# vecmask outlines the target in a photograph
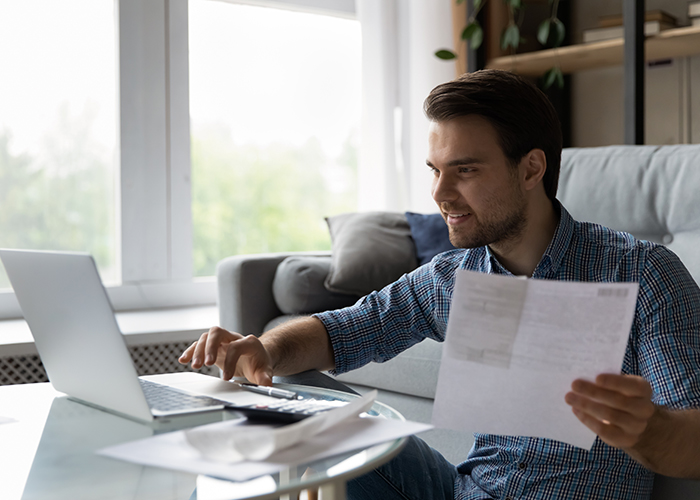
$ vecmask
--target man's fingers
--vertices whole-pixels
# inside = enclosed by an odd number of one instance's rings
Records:
[[[581,381],[577,381],[572,384],[573,393],[595,402],[604,404],[605,406],[618,411],[635,415],[644,418],[650,417],[654,410],[654,408],[649,398],[637,396],[628,396],[622,393],[608,390],[590,382]]]
[[[250,381],[260,385],[272,386],[272,378],[273,372],[269,355],[259,339],[252,335],[245,337],[237,333],[227,331],[219,327],[214,327],[204,333],[180,355],[179,362],[183,364],[190,363],[193,369],[197,369],[215,364],[222,369],[224,380],[229,380],[234,376],[244,376]]]
[[[651,399],[653,391],[649,382],[640,376],[612,374],[601,374],[596,377],[596,384],[603,388],[623,394],[632,397],[639,397],[647,399]]]
[[[184,364],[191,363],[192,369],[199,369],[205,366],[210,366],[216,363],[218,358],[221,353],[225,352],[226,345],[233,340],[243,337],[238,334],[230,332],[219,327],[212,327],[209,331],[202,334],[199,339],[189,346],[181,355],[178,359],[180,363]]]
[[[272,386],[272,370],[268,367],[267,369],[263,369],[255,371],[253,375],[254,379],[253,382],[259,385],[266,386]]]
[[[228,348],[222,369],[223,371],[223,379],[228,380],[237,374],[245,376],[242,369],[239,368],[239,359],[243,356],[251,356],[256,354],[257,350],[255,344],[250,339],[255,337],[249,336],[231,343]],[[249,382],[257,383],[254,379]]]
[[[651,399],[652,391],[650,384],[641,377],[612,374],[598,375],[595,382],[577,380],[572,383],[572,391],[566,394],[565,399],[579,420],[594,432],[605,442],[612,446],[625,449],[633,446],[639,441],[656,409]]]
[[[600,420],[574,407],[572,411],[580,421],[600,437],[601,440],[612,446],[620,448],[627,448],[633,446],[638,440],[638,435],[631,435],[618,426],[614,425],[607,421]]]
[[[267,352],[258,338],[252,335],[243,338],[230,343],[227,350],[225,360],[223,364],[223,376],[224,380],[228,380],[236,375],[240,375],[245,376],[251,382],[261,385],[272,385],[272,370]]]
[[[643,383],[640,384],[637,380],[631,380],[627,383],[621,384],[619,379],[626,378],[618,375],[616,380],[609,382],[605,387],[600,384],[582,380],[577,380],[572,383],[572,389],[573,393],[620,411],[638,416],[642,418],[649,418],[653,412],[654,408],[651,402],[651,390],[647,390],[648,383],[642,379]],[[622,390],[615,390],[619,388]]]
[[[643,432],[646,427],[648,418],[645,412],[640,416],[638,412],[634,412],[628,405],[624,410],[613,407],[607,404],[596,401],[574,393],[568,393],[565,399],[575,410],[595,419],[603,424],[610,425],[620,429],[626,433],[637,436]],[[641,412],[644,410],[644,406],[635,404],[634,407],[639,407]]]
[[[195,341],[184,351],[178,359],[178,361],[182,364],[186,364],[190,362],[193,356],[194,351],[197,343],[197,341]]]
[[[205,332],[200,336],[199,340],[194,343],[189,349],[191,349],[191,367],[194,369],[200,369],[204,364],[204,349],[206,345],[207,336],[209,332]]]
[[[212,327],[206,335],[206,341],[204,344],[202,351],[202,361],[206,366],[210,366],[216,364],[221,367],[223,361],[222,356],[228,347],[228,344],[234,341],[242,338],[242,336],[228,331],[219,327]],[[201,338],[199,343],[202,343]]]

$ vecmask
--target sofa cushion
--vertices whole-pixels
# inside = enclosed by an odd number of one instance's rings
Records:
[[[318,312],[346,307],[353,304],[359,299],[359,295],[353,295],[330,292],[324,287],[324,281],[331,269],[331,256],[291,256],[283,260],[277,267],[272,285],[273,296],[278,307],[283,314],[301,314]]]
[[[391,359],[383,363],[370,363],[358,369],[337,375],[337,379],[345,383],[357,384],[396,392],[413,396],[434,399],[442,355],[443,343],[429,339],[425,339]]]
[[[405,214],[389,212],[367,212],[363,213],[348,213],[326,218],[332,241],[332,262],[330,271],[325,281],[325,287],[330,291],[340,293],[366,295],[372,291],[381,289],[417,267],[417,261],[409,227]]]
[[[405,213],[410,229],[412,238],[415,246],[418,265],[423,265],[429,262],[435,255],[455,248],[450,242],[448,228],[441,214],[437,213],[431,214],[424,214],[409,212]]]
[[[276,317],[269,321],[263,328],[263,332],[266,332],[289,321],[295,320],[301,318],[305,318],[309,315],[297,315],[291,314],[293,315],[284,315]]]
[[[697,194],[697,187],[700,183],[700,145],[675,145],[671,146],[613,146],[590,148],[571,148],[563,150],[558,198],[576,220],[595,222],[617,230],[629,232],[638,238],[662,243],[679,256],[695,280],[700,283],[700,200]]]

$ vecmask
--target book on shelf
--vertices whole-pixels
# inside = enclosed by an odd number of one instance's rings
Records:
[[[621,38],[624,36],[624,26],[612,26],[608,27],[594,28],[583,31],[583,42],[586,43]],[[674,28],[676,24],[670,24],[657,21],[648,21],[644,23],[644,32],[645,36],[652,36],[657,34],[666,29]]]
[[[691,17],[691,21],[694,21],[693,17],[694,18],[700,17],[700,1],[696,0],[697,1],[692,1],[688,3],[688,15],[690,19]],[[694,22],[693,25],[697,25]]]
[[[666,12],[661,10],[654,10],[645,12],[645,22],[656,21],[672,25],[677,25],[677,19],[673,16]],[[599,27],[602,28],[618,26],[623,26],[623,16],[619,13],[618,15],[606,16],[601,16],[599,19]],[[700,1],[694,1],[690,4],[696,3],[700,5]]]

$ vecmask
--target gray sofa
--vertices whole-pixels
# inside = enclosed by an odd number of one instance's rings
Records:
[[[630,232],[638,237],[665,244],[680,257],[695,279],[700,281],[700,145],[679,145],[675,146],[616,146],[596,148],[566,149],[563,153],[558,198],[576,219],[597,222],[616,229]],[[217,272],[221,326],[237,332],[258,334],[290,317],[279,309],[273,290],[273,283],[279,264],[293,253],[232,256],[220,262]],[[374,363],[336,378],[360,392],[373,388],[380,389],[380,400],[398,409],[407,419],[429,422],[438,374],[442,345],[427,339],[388,362],[381,364]],[[462,461],[472,444],[471,434],[435,429],[420,436],[454,463]],[[657,476],[653,499],[700,499],[700,481],[679,480]],[[303,254],[329,259],[329,251]]]

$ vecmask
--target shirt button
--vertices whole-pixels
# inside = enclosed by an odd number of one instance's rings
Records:
[[[518,464],[518,468],[521,470],[523,470],[527,468],[527,464],[524,462],[522,462]]]

